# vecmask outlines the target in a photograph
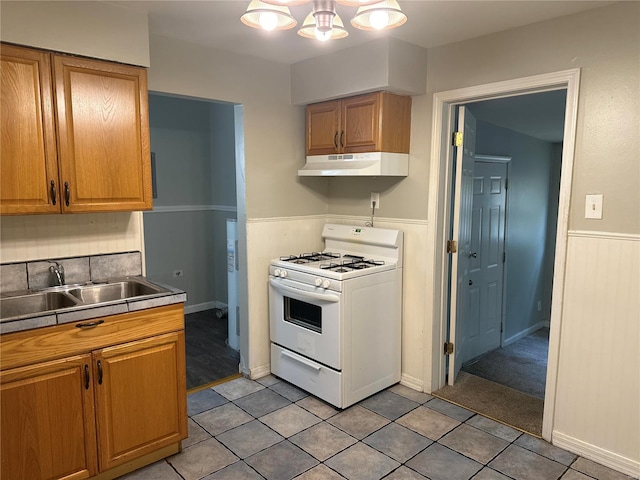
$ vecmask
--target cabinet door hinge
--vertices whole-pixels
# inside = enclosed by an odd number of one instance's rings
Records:
[[[453,353],[454,351],[454,344],[451,342],[445,342],[444,345],[444,353],[445,355],[449,355]]]
[[[462,146],[463,144],[463,133],[461,132],[454,132],[453,134],[453,138],[452,145],[458,147]]]
[[[457,241],[453,240],[449,240],[448,239],[446,249],[447,247],[447,253],[456,253],[457,251]]]

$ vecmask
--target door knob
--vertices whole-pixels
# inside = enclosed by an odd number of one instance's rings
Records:
[[[468,283],[468,285],[472,286],[473,285],[473,281],[471,280],[469,280]]]
[[[473,252],[469,253],[468,257],[471,258],[475,258],[473,259],[477,258],[477,252]]]

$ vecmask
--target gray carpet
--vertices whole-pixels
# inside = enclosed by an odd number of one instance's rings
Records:
[[[499,348],[467,363],[462,366],[463,371],[544,400],[547,365],[549,328],[542,328],[504,348]]]
[[[431,395],[444,399],[482,415],[538,437],[542,435],[543,400],[476,376],[460,371],[454,386],[446,386]]]

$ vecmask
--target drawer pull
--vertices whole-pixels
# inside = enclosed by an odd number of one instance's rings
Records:
[[[64,187],[65,185],[65,203],[67,207],[70,205],[70,188],[68,182],[65,182]]]
[[[282,355],[303,365],[317,372],[320,372],[321,368],[320,366],[313,363],[297,356],[295,356],[283,350],[281,353]]]
[[[57,194],[55,184],[53,180],[52,179],[50,183],[51,187],[51,195],[52,205],[54,205],[55,207],[57,200]]]
[[[103,371],[101,361],[98,360],[97,362],[98,372],[98,384],[100,385],[102,384],[103,376]]]
[[[104,323],[104,320],[99,320],[95,321],[86,323],[80,323],[75,325],[76,328],[92,328]]]
[[[90,381],[89,367],[86,363],[84,367],[85,379],[85,389],[89,389]]]

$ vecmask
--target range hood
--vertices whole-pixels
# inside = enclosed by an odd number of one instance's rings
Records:
[[[408,154],[381,152],[369,152],[367,153],[321,155],[307,156],[305,166],[298,170],[298,176],[408,176]]]

